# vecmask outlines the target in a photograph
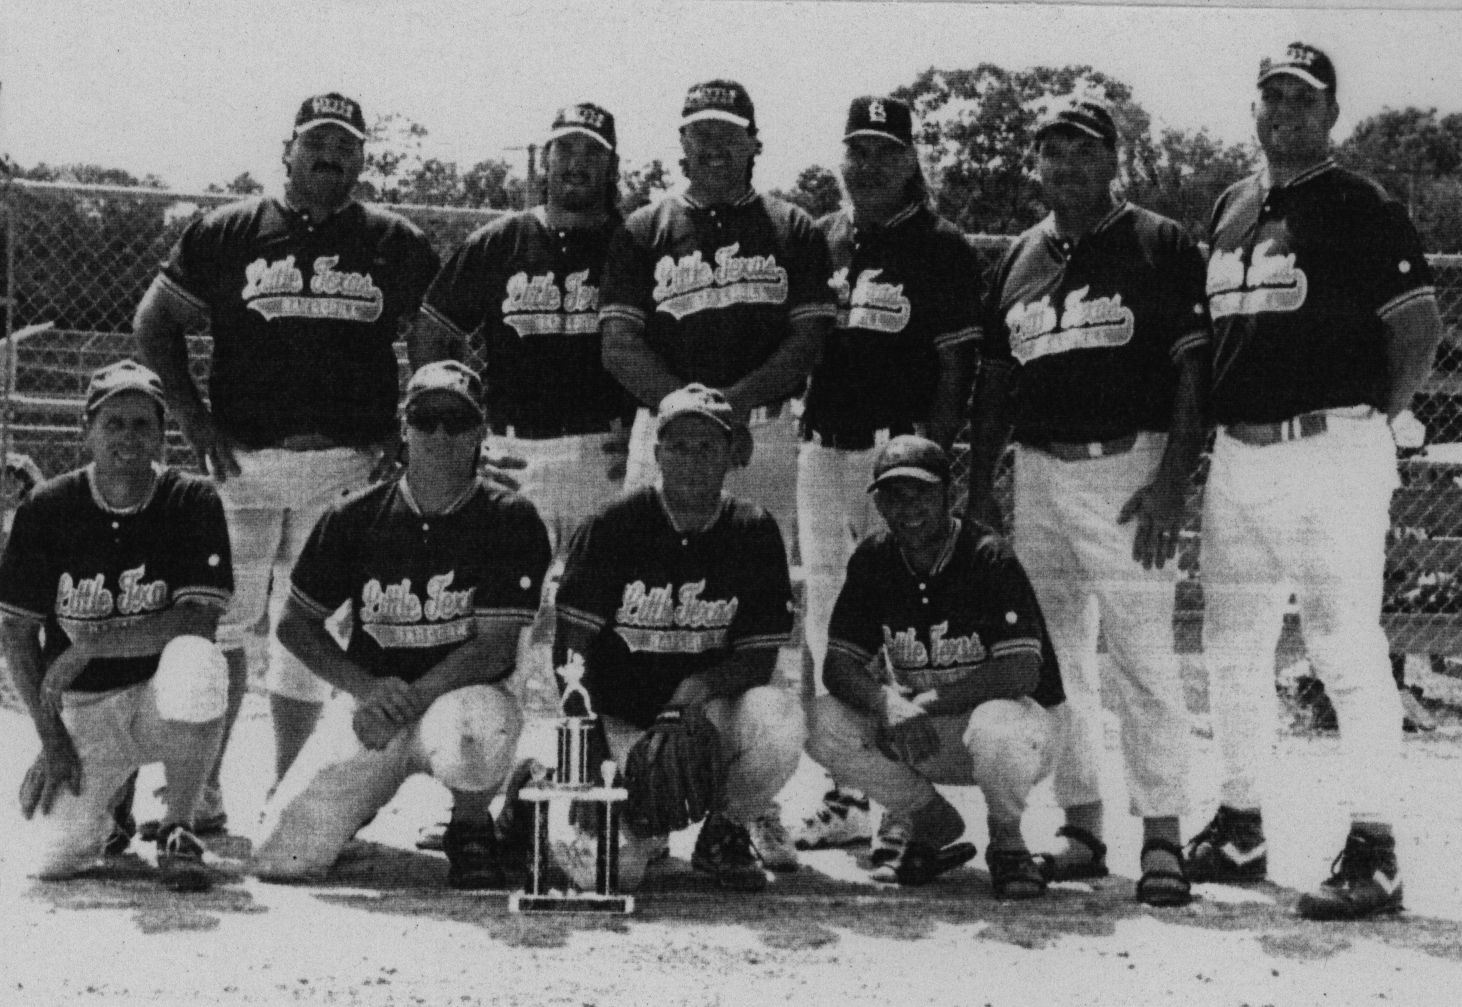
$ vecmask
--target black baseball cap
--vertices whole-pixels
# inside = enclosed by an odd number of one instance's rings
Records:
[[[1335,92],[1337,84],[1335,69],[1328,55],[1318,48],[1301,42],[1293,42],[1278,56],[1261,59],[1257,84],[1261,85],[1274,76],[1281,75],[1293,76],[1318,89]]]
[[[479,417],[483,415],[481,404],[482,392],[482,381],[474,370],[460,362],[451,359],[427,364],[418,369],[408,381],[404,403],[407,408],[424,395],[434,392],[446,393],[456,397],[467,404]]]
[[[872,480],[866,489],[871,493],[885,483],[900,479],[910,479],[931,484],[947,485],[950,480],[950,462],[946,453],[936,442],[914,435],[900,435],[889,440],[876,457]]]
[[[855,136],[878,136],[890,139],[904,146],[912,146],[912,109],[904,102],[894,98],[871,96],[864,96],[854,99],[849,109],[843,140],[847,140]]]
[[[555,116],[548,138],[549,142],[567,135],[576,133],[590,136],[612,152],[616,151],[617,141],[614,115],[600,106],[586,101],[559,109]]]
[[[738,82],[725,79],[716,79],[692,86],[687,93],[682,109],[681,127],[693,122],[711,119],[729,122],[755,132],[755,117],[754,106],[746,89]]]
[[[295,117],[294,128],[295,136],[324,125],[337,125],[361,140],[367,139],[366,125],[359,103],[336,92],[330,92],[305,99]]]
[[[128,359],[99,369],[92,374],[88,386],[83,415],[90,417],[106,400],[124,392],[138,392],[152,399],[161,408],[166,409],[166,401],[160,377],[150,369],[132,360]]]
[[[1109,109],[1101,102],[1087,98],[1076,98],[1047,113],[1038,123],[1034,134],[1037,142],[1048,132],[1059,130],[1075,132],[1098,139],[1111,149],[1116,149],[1118,133]]]

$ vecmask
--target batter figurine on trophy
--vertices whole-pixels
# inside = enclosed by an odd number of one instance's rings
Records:
[[[626,789],[614,786],[618,765],[610,758],[597,765],[598,781],[591,774],[592,739],[599,726],[583,679],[586,669],[581,655],[570,651],[566,665],[557,671],[565,683],[560,701],[561,716],[557,723],[557,768],[552,771],[536,765],[531,783],[519,792],[519,799],[532,805],[533,827],[526,888],[510,895],[509,908],[515,912],[593,912],[632,913],[635,899],[618,891],[619,805],[628,797]],[[550,868],[554,858],[566,862],[570,890],[550,889]],[[569,715],[574,695],[582,701],[583,715]],[[571,817],[569,807],[578,801],[592,806],[592,815],[580,808]],[[592,823],[593,835],[587,837],[577,822]]]

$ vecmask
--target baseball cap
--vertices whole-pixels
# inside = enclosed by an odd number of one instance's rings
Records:
[[[950,463],[946,453],[936,442],[914,435],[900,435],[889,440],[876,457],[873,478],[867,488],[870,493],[889,481],[900,479],[911,479],[931,484],[948,484],[950,477]]]
[[[1085,98],[1071,99],[1063,106],[1049,112],[1038,122],[1035,132],[1035,138],[1038,142],[1045,133],[1059,129],[1074,131],[1098,139],[1110,148],[1116,149],[1118,133],[1109,109],[1099,101]]]
[[[467,403],[477,415],[481,416],[482,382],[474,370],[458,361],[445,360],[426,364],[417,370],[408,381],[404,404],[408,408],[420,397],[433,392],[443,392],[454,396]]]
[[[359,139],[366,139],[367,133],[363,114],[359,103],[336,92],[330,92],[305,99],[295,117],[294,132],[296,136],[320,126],[332,124],[343,128]]]
[[[166,401],[161,380],[155,372],[132,360],[128,359],[102,368],[94,372],[89,381],[83,415],[90,417],[108,399],[124,392],[140,392],[153,400],[162,408],[166,409]]]
[[[1318,89],[1334,92],[1338,83],[1332,62],[1322,50],[1302,42],[1294,42],[1289,45],[1281,55],[1261,59],[1257,84],[1262,85],[1269,79],[1280,74],[1293,76]]]
[[[577,133],[590,136],[612,152],[616,150],[617,141],[614,115],[601,107],[588,101],[560,108],[555,116],[548,138],[548,143],[567,135]]]
[[[755,116],[753,103],[747,91],[739,82],[723,79],[717,79],[692,86],[687,93],[682,109],[681,125],[708,119],[715,119],[732,123],[751,131],[755,131]]]
[[[892,140],[904,146],[912,146],[912,111],[906,103],[897,99],[873,96],[865,96],[854,99],[849,109],[843,140],[856,136],[881,136]]]
[[[692,383],[665,396],[659,403],[657,432],[662,432],[674,420],[687,415],[696,415],[709,419],[729,433],[733,433],[740,424],[733,409],[722,392],[698,383]]]

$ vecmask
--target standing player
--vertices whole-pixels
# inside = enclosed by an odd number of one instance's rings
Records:
[[[289,569],[319,515],[345,492],[365,485],[379,465],[394,464],[398,444],[395,413],[400,388],[393,342],[412,318],[439,262],[422,232],[402,217],[355,202],[351,195],[363,166],[366,130],[361,108],[355,101],[332,92],[304,100],[284,148],[285,198],[254,197],[219,208],[188,227],[145,296],[134,323],[146,358],[162,377],[173,413],[203,465],[219,484],[233,540],[238,590],[219,633],[230,663],[231,719],[236,713],[246,676],[242,635],[270,609],[276,622]],[[276,774],[282,776],[311,730],[329,689],[275,642],[270,649],[269,684],[276,743]],[[189,374],[186,331],[211,328],[213,352],[207,404]],[[215,829],[225,822],[215,773],[201,817]],[[270,576],[281,588],[270,603]]]
[[[810,217],[794,205],[757,193],[752,186],[753,161],[760,150],[752,101],[744,88],[734,81],[714,80],[691,87],[683,104],[680,134],[688,189],[633,213],[611,243],[601,302],[604,361],[607,368],[643,406],[632,430],[626,487],[648,485],[654,478],[655,407],[668,393],[694,381],[720,390],[737,413],[749,421],[755,447],[745,471],[732,474],[730,489],[770,510],[788,539],[795,531],[796,441],[787,400],[798,392],[812,366],[834,313],[825,243]]]
[[[1206,603],[1204,650],[1210,669],[1214,732],[1225,770],[1219,811],[1189,847],[1195,881],[1263,879],[1268,868],[1258,789],[1273,740],[1273,656],[1287,596],[1296,587],[1308,655],[1338,714],[1341,762],[1353,794],[1351,831],[1327,881],[1298,901],[1299,914],[1313,919],[1360,918],[1400,910],[1403,896],[1392,830],[1400,765],[1401,710],[1388,667],[1388,644],[1380,622],[1390,497],[1399,480],[1388,420],[1402,414],[1429,371],[1441,331],[1431,272],[1406,211],[1372,182],[1339,167],[1330,159],[1329,136],[1337,118],[1336,73],[1327,54],[1298,42],[1260,63],[1254,115],[1265,168],[1227,190],[1214,207],[1207,291],[1215,338],[1212,410],[1219,427],[1205,494],[1202,561]]]
[[[88,389],[82,424],[92,464],[41,484],[18,509],[0,566],[0,631],[11,676],[36,725],[43,747],[21,786],[21,810],[28,820],[39,809],[45,827],[37,876],[64,879],[94,863],[113,825],[112,804],[120,786],[145,762],[162,760],[167,784],[165,810],[156,838],[162,880],[177,889],[205,888],[213,880],[193,829],[195,807],[222,740],[228,676],[212,637],[232,589],[228,533],[219,497],[208,481],[155,464],[163,446],[163,390],[157,375],[129,360],[96,371]]]
[[[643,732],[698,706],[721,736],[723,806],[704,819],[692,863],[727,889],[760,890],[767,883],[762,867],[790,868],[757,856],[747,826],[770,814],[774,799],[796,769],[806,732],[797,700],[788,690],[769,686],[778,653],[791,628],[791,593],[785,553],[777,525],[762,508],[722,492],[736,446],[748,433],[721,392],[692,384],[659,402],[656,459],[661,474],[658,485],[641,488],[612,503],[579,528],[570,545],[559,590],[555,653],[561,665],[572,650],[586,659],[584,683],[606,727],[611,753],[621,765]],[[622,881],[633,888],[646,860],[665,837],[629,835],[621,860]]]
[[[840,779],[862,788],[887,809],[871,877],[879,881],[918,885],[970,859],[976,850],[959,841],[966,826],[955,808],[934,788],[936,783],[980,786],[987,804],[990,844],[986,857],[996,897],[1015,899],[1040,897],[1047,883],[1022,837],[1021,820],[1029,790],[1049,772],[1050,706],[1061,703],[1060,675],[1045,651],[1040,613],[1025,574],[988,528],[949,515],[949,458],[937,444],[913,435],[895,437],[877,455],[868,489],[888,527],[865,538],[855,551],[832,617],[825,676],[829,694],[817,698],[809,751]]]
[[[1112,667],[1131,811],[1145,820],[1138,898],[1156,905],[1184,904],[1189,898],[1181,860],[1179,816],[1186,810],[1190,727],[1172,639],[1177,544],[1186,491],[1203,439],[1202,395],[1208,377],[1210,345],[1204,309],[1202,257],[1177,223],[1113,198],[1118,134],[1105,106],[1079,98],[1043,121],[1036,131],[1036,168],[1050,215],[1011,244],[994,278],[972,432],[971,515],[999,522],[991,485],[1011,424],[1015,443],[1014,549],[1031,578],[1063,670],[1068,700],[1059,719],[1054,795],[1065,809],[1064,848],[1042,859],[1052,880],[1106,875],[1099,776],[1102,740],[1100,692],[1094,674],[1098,626],[1104,628]],[[1093,598],[1101,621],[1088,617]]]
[[[291,577],[289,600],[279,627],[279,639],[307,668],[341,691],[267,805],[254,870],[272,880],[311,877],[327,871],[354,832],[383,806],[412,773],[429,772],[453,791],[454,807],[444,840],[451,886],[467,889],[502,887],[490,804],[509,768],[521,725],[520,707],[501,683],[513,671],[520,628],[532,620],[550,554],[546,530],[530,502],[479,480],[477,467],[484,430],[478,377],[461,363],[446,361],[421,367],[407,384],[403,429],[409,458],[404,476],[351,497],[326,513],[313,530]],[[348,603],[354,629],[343,652],[325,622]]]
[[[852,205],[818,222],[828,242],[838,306],[836,326],[811,377],[802,423],[797,479],[799,547],[805,576],[804,633],[813,667],[808,685],[820,681],[830,618],[853,548],[879,521],[864,486],[877,449],[892,436],[921,431],[948,450],[962,423],[981,308],[981,265],[972,248],[955,226],[933,213],[913,142],[912,115],[908,104],[891,98],[859,97],[851,103],[845,128],[842,178]],[[872,833],[867,799],[836,786],[796,835],[798,848],[813,848],[862,841]]]

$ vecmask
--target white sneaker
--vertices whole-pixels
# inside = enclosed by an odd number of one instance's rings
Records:
[[[867,797],[835,789],[824,794],[822,805],[802,823],[795,837],[796,849],[807,850],[858,844],[872,839],[874,829],[871,809]]]
[[[778,872],[791,872],[798,870],[799,864],[796,850],[788,830],[782,822],[778,808],[774,807],[752,821],[748,827],[752,843],[765,868]]]

